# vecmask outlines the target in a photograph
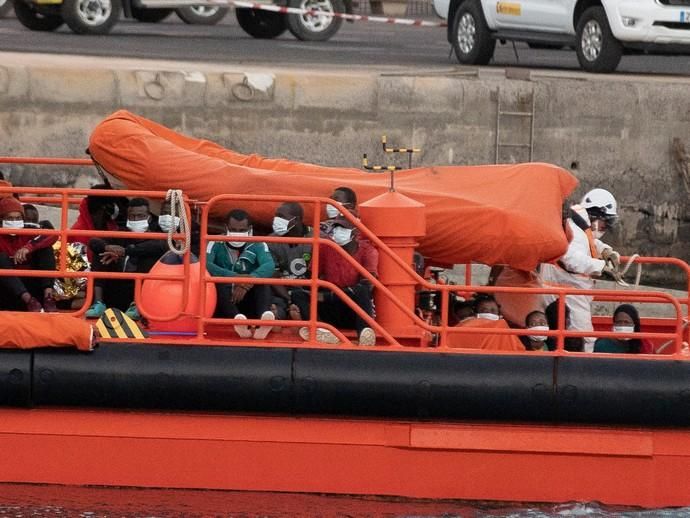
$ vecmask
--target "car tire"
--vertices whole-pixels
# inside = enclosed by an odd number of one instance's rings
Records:
[[[188,24],[203,25],[214,25],[221,21],[226,15],[229,9],[224,7],[214,6],[191,6],[179,8],[175,11],[178,17],[184,22]]]
[[[471,65],[485,65],[489,63],[494,53],[496,42],[492,37],[480,4],[477,0],[466,0],[457,10],[452,22],[451,43],[459,63]]]
[[[132,6],[132,17],[138,21],[144,23],[157,23],[162,21],[172,14],[174,10],[173,9],[153,8],[141,8]]]
[[[578,21],[576,29],[577,39],[576,53],[581,67],[586,71],[598,73],[605,73],[612,72],[617,68],[623,53],[623,46],[612,34],[604,8],[596,5],[585,10]]]
[[[326,41],[336,34],[342,25],[343,19],[338,17],[308,14],[287,14],[287,26],[289,31],[298,39],[304,41]],[[293,8],[308,9],[333,13],[345,13],[346,9],[343,0],[289,0],[288,5]]]
[[[2,18],[5,16],[13,9],[12,0],[0,0],[0,18]]]
[[[60,15],[47,14],[43,12],[39,12],[35,8],[21,0],[14,0],[14,9],[17,20],[25,27],[33,31],[49,32],[54,31],[63,25],[64,21]]]
[[[122,7],[120,0],[64,0],[62,6],[62,17],[71,30],[78,34],[85,34],[98,35],[107,34],[119,19]]]
[[[287,27],[285,15],[280,13],[247,8],[236,8],[235,13],[238,23],[243,30],[252,37],[259,39],[272,39],[278,37],[286,31]]]

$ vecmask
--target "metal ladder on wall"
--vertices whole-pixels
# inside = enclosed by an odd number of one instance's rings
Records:
[[[497,90],[496,140],[495,141],[495,158],[494,163],[498,163],[500,152],[502,148],[528,148],[529,152],[529,161],[533,161],[534,139],[535,105],[535,96],[533,91],[531,97],[531,111],[503,111],[501,104],[501,90],[499,86]],[[510,117],[525,118],[529,118],[530,124],[529,143],[509,142],[505,142],[501,140],[501,121]]]

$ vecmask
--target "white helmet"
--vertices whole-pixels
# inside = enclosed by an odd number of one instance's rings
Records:
[[[584,195],[581,202],[581,206],[589,212],[592,209],[606,217],[617,217],[617,202],[613,195],[607,190],[599,188],[595,188]]]

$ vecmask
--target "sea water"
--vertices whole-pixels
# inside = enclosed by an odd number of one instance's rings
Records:
[[[480,518],[613,517],[647,517],[690,518],[690,508],[647,510],[606,506],[595,503],[530,504],[432,500],[416,500],[393,498],[260,492],[77,487],[23,484],[0,484],[0,518],[78,517],[83,518],[158,518],[181,517],[187,518],[226,517],[250,518],[259,517],[273,518],[302,517],[347,518],[351,517]]]

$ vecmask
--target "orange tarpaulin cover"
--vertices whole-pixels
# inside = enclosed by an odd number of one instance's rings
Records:
[[[65,314],[55,313],[42,313],[10,312],[2,311],[0,315],[0,348],[11,348],[28,349],[42,347],[75,347],[80,350],[87,351],[92,350],[92,326],[82,319]]]
[[[476,333],[469,334],[453,333],[448,335],[448,347],[461,348],[490,350],[515,351],[524,351],[525,347],[516,335],[503,335]],[[504,320],[494,321],[482,318],[474,318],[462,322],[455,327],[472,328],[501,329],[509,329],[508,323]]]
[[[449,264],[475,261],[490,264],[509,264],[516,268],[530,270],[539,263],[557,258],[565,252],[568,243],[561,224],[561,206],[578,181],[564,169],[548,164],[533,163],[513,165],[425,167],[396,172],[395,184],[396,190],[426,205],[427,235],[419,240],[419,252],[435,261]],[[163,126],[125,111],[118,111],[101,122],[92,132],[89,149],[94,159],[109,173],[130,189],[151,190],[181,189],[192,199],[207,200],[218,194],[248,194],[328,197],[338,186],[349,186],[356,192],[360,203],[388,191],[389,176],[347,168],[325,167],[282,159],[272,159],[236,153],[211,142],[183,136]],[[273,216],[276,204],[244,203],[218,204],[213,213],[219,217],[235,206],[247,209],[254,219],[268,224]],[[305,206],[305,216],[309,217],[309,208]]]

